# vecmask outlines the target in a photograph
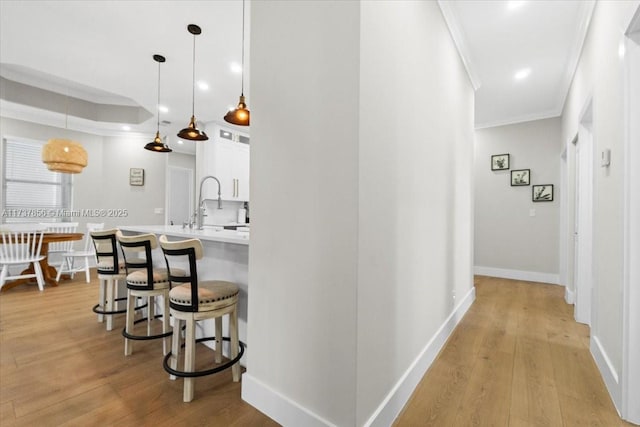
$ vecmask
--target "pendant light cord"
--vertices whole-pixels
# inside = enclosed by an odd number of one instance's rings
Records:
[[[241,95],[244,96],[243,90],[244,76],[244,61],[245,29],[245,0],[243,0],[242,7],[243,5],[242,12],[242,60],[241,58],[242,63],[241,78]]]
[[[194,116],[195,108],[195,66],[196,44],[196,36],[194,33],[193,38],[193,54],[192,75],[192,116]]]
[[[68,128],[68,110],[69,98],[68,87],[67,90],[65,101],[65,130],[69,129]]]
[[[160,66],[161,62],[159,60],[158,62],[158,89],[157,108],[157,130],[159,133],[159,127],[160,119],[159,121],[160,111]]]

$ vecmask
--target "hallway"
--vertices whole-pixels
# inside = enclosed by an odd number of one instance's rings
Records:
[[[417,388],[396,422],[395,426],[460,426],[483,425],[518,426],[632,426],[619,418],[589,352],[589,328],[573,321],[573,307],[565,303],[563,297],[564,287],[481,276],[475,276],[477,299],[451,336],[446,345]]]

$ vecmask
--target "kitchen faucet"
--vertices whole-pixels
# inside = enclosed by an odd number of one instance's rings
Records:
[[[197,213],[196,221],[196,225],[199,230],[203,229],[203,218],[205,209],[204,202],[211,199],[202,200],[202,188],[205,181],[210,178],[214,179],[218,185],[218,209],[222,209],[221,190],[221,186],[220,181],[215,177],[210,175],[202,178],[200,183]]]

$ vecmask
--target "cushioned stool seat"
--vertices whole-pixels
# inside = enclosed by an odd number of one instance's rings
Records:
[[[237,306],[239,291],[238,286],[232,282],[217,280],[198,280],[196,261],[202,258],[203,250],[201,242],[197,239],[169,242],[166,236],[161,236],[159,240],[166,260],[171,286],[169,293],[170,311],[174,321],[171,353],[165,356],[164,367],[170,374],[170,378],[184,377],[183,402],[190,402],[194,395],[194,377],[212,374],[231,367],[234,382],[240,381],[240,369],[239,362],[244,352],[244,345],[238,338]],[[195,343],[215,339],[215,362],[219,365],[210,369],[195,371]],[[195,327],[196,321],[215,318],[215,337],[203,337],[196,340]],[[181,323],[185,322],[185,342],[184,371],[176,370],[181,343]],[[222,364],[222,341],[230,341],[230,353],[228,362]],[[222,317],[228,314],[229,337],[223,337]],[[190,267],[187,272],[182,271],[178,268],[186,264]]]
[[[198,285],[198,301],[199,311],[215,310],[224,307],[233,303],[233,297],[237,297],[239,290],[238,286],[232,282],[222,281],[200,281]],[[191,284],[187,284],[175,287],[169,293],[171,302],[177,305],[182,305],[189,308],[192,304]]]

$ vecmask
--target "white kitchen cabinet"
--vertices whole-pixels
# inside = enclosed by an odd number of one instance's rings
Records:
[[[213,138],[203,144],[203,157],[202,170],[203,174],[201,178],[207,175],[213,175],[221,182],[221,196],[223,200],[242,201],[249,201],[249,174],[250,148],[248,144],[220,137],[220,131],[225,129],[215,127]],[[203,198],[210,199],[217,199],[217,186],[214,181],[208,180],[203,187]]]

